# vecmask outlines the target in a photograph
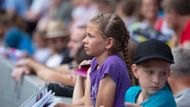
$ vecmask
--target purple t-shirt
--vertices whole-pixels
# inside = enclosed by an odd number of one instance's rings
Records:
[[[109,75],[115,83],[116,85],[116,90],[113,107],[124,107],[124,98],[125,92],[130,86],[130,81],[128,71],[126,67],[126,65],[124,61],[123,61],[119,55],[111,55],[113,56],[109,56],[99,68],[97,70],[97,62],[95,58],[93,59],[91,63],[91,67],[90,78],[91,82],[90,93],[91,99],[94,106],[95,107],[96,102],[97,92],[102,90],[98,90],[100,80],[101,80],[106,76],[104,75]]]

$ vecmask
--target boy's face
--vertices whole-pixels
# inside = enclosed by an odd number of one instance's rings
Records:
[[[140,85],[142,89],[142,93],[143,92],[147,95],[151,95],[158,91],[165,86],[165,84],[170,73],[170,64],[164,61],[156,59],[151,59],[153,60],[149,60],[140,64],[141,65],[137,65],[133,64],[132,66],[132,70],[136,78],[138,78]]]

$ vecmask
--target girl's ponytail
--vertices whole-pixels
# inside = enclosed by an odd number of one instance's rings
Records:
[[[136,78],[134,76],[131,70],[131,66],[133,63],[135,50],[136,48],[136,44],[129,38],[131,37],[127,35],[129,34],[127,30],[126,34],[126,38],[124,44],[123,53],[123,57],[127,66],[129,74],[131,81],[131,83],[133,86],[138,84],[138,82]]]

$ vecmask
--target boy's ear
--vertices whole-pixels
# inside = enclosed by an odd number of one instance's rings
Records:
[[[131,69],[133,73],[134,76],[138,79],[139,78],[138,69],[137,65],[136,64],[132,64]]]
[[[107,49],[111,49],[114,44],[114,39],[110,37],[108,39],[107,37],[105,48]]]

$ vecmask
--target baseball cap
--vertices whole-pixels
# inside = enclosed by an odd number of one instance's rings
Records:
[[[137,47],[135,54],[134,61],[135,64],[139,64],[143,62],[144,61],[152,59],[160,59],[165,61],[169,63],[174,63],[173,56],[171,50],[169,46],[163,42],[159,40],[153,39],[149,39],[151,40],[148,40],[139,44]]]

